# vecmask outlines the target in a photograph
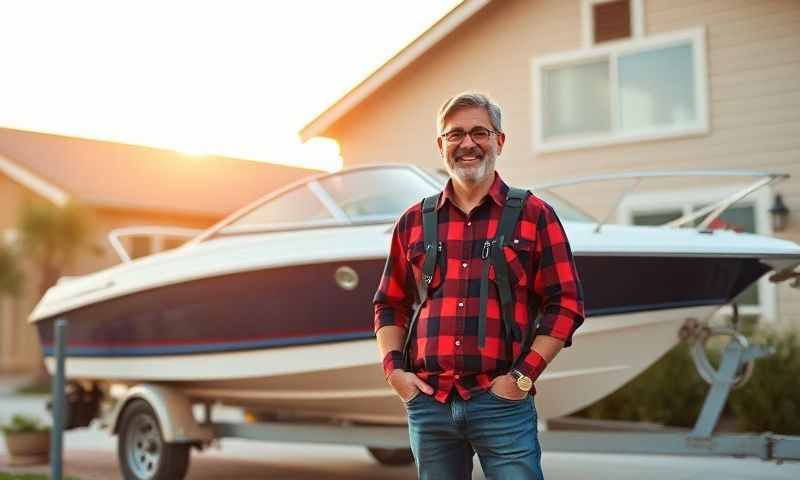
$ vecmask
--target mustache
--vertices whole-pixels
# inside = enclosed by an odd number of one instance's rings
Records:
[[[477,146],[466,148],[460,148],[456,150],[453,156],[454,159],[458,159],[463,156],[482,156],[484,152]]]

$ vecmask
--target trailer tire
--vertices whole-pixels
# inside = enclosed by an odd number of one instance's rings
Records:
[[[135,399],[125,409],[122,415],[118,432],[118,446],[117,451],[119,464],[124,478],[128,480],[180,480],[184,478],[189,466],[191,444],[165,443],[158,419],[152,407],[145,400]]]
[[[408,465],[414,462],[414,458],[411,449],[392,449],[368,447],[369,452],[380,464],[390,466],[403,466]]]

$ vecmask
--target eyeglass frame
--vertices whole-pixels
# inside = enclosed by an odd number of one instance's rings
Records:
[[[477,126],[468,131],[458,128],[443,133],[438,136],[442,138],[447,142],[452,145],[457,145],[461,143],[469,136],[472,141],[477,144],[484,142],[482,141],[476,141],[474,137],[472,136],[472,132],[478,129],[486,130],[488,134],[487,141],[491,136],[493,134],[498,136],[502,134],[503,132],[496,131],[485,127]],[[449,141],[446,136],[459,131],[463,132],[464,136],[458,141]]]

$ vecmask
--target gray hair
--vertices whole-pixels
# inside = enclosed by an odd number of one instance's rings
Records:
[[[437,124],[438,134],[442,134],[445,122],[447,117],[454,112],[463,108],[474,107],[479,107],[485,109],[489,116],[493,128],[498,132],[502,132],[501,121],[502,114],[500,106],[491,99],[488,95],[478,92],[467,91],[452,97],[445,102],[440,109],[437,120]]]

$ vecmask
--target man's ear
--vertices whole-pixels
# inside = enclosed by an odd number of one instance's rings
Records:
[[[497,153],[499,156],[502,152],[506,137],[505,133],[500,132],[497,136],[496,134],[497,142]]]
[[[443,143],[442,137],[438,135],[436,139],[438,148],[440,155],[444,156]]]

